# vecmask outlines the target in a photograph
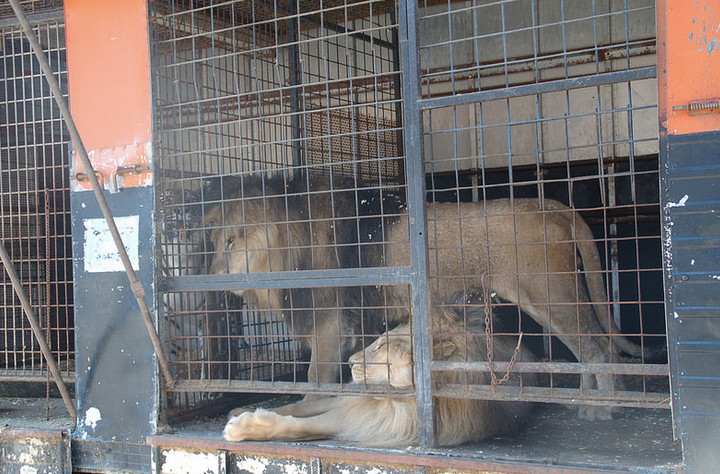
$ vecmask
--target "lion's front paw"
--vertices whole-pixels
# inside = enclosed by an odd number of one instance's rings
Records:
[[[580,406],[578,409],[578,418],[593,421],[602,421],[611,420],[615,411],[615,407],[605,406]]]
[[[258,440],[268,440],[273,439],[273,435],[276,430],[275,426],[280,416],[274,413],[261,409],[251,412],[245,412],[231,418],[226,425],[223,432],[223,437],[229,441]]]

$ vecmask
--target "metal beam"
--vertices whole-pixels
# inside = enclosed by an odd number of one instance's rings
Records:
[[[657,78],[657,68],[653,66],[622,71],[543,82],[516,86],[507,88],[502,88],[421,100],[418,105],[421,110],[462,105],[492,100],[503,99],[576,89],[653,78]]]

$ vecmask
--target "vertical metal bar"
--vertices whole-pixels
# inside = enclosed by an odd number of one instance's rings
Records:
[[[401,71],[400,49],[398,32],[397,28],[392,28],[391,41],[393,46],[392,51],[392,57],[393,71],[396,73],[393,80],[395,116],[396,120],[395,126],[398,131],[398,156],[404,156],[404,145],[401,139],[403,123],[402,105],[401,100],[402,94],[400,77]],[[393,25],[397,23],[397,13],[393,10],[390,14],[390,21]],[[399,169],[399,176],[403,176],[405,169]]]
[[[32,49],[60,110],[76,149],[86,171],[96,197],[127,273],[132,292],[136,298],[154,348],[159,366],[168,385],[172,385],[173,381],[169,366],[162,349],[162,344],[156,331],[154,323],[148,307],[145,301],[145,291],[138,279],[123,243],[108,204],[82,141],[52,70],[39,43],[35,37],[29,24],[17,0],[10,0],[10,3]]]
[[[429,367],[430,357],[430,332],[426,267],[427,256],[425,188],[422,116],[418,104],[421,97],[420,86],[419,51],[417,37],[417,2],[403,1],[399,5],[399,19],[400,47],[403,73],[402,90],[404,118],[405,122],[404,137],[411,252],[412,290],[412,305],[415,363],[415,378],[418,414],[419,446],[433,446],[435,442],[431,380]]]
[[[300,112],[300,96],[298,88],[301,83],[302,79],[299,74],[300,64],[299,36],[300,32],[295,23],[299,14],[298,10],[295,6],[295,0],[288,0],[288,10],[291,14],[288,20],[288,50],[289,56],[291,108],[292,132],[293,165],[299,169],[302,165],[301,127]]]
[[[622,327],[620,307],[620,282],[619,276],[620,271],[619,258],[618,227],[615,218],[605,218],[609,220],[610,253],[609,258],[611,289],[611,297],[613,312],[613,318],[618,328]],[[614,161],[608,165],[608,200],[607,204],[608,208],[613,208],[617,206],[616,166]],[[615,108],[614,102],[612,107]]]

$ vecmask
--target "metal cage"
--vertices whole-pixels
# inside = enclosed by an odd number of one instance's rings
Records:
[[[232,391],[285,390],[300,392],[330,388],[302,386],[307,377],[309,332],[301,336],[293,331],[293,317],[318,311],[316,299],[335,294],[336,301],[324,301],[324,312],[368,312],[361,300],[375,289],[362,290],[348,300],[347,272],[382,265],[363,256],[367,248],[379,244],[378,235],[369,237],[385,215],[405,213],[402,209],[383,211],[383,201],[404,191],[398,40],[393,2],[363,2],[320,4],[308,2],[273,7],[260,2],[189,5],[183,2],[156,3],[153,20],[158,156],[158,192],[163,220],[158,238],[167,292],[162,296],[166,341],[180,380],[179,391],[225,388]],[[319,238],[300,244],[315,263],[305,264],[305,270],[324,270],[328,282],[317,288],[298,288],[284,297],[297,299],[282,309],[245,304],[233,294],[243,292],[237,283],[210,278],[212,251],[209,228],[221,233],[232,224],[223,220],[208,223],[209,215],[231,203],[255,208],[265,200],[287,208],[285,212],[308,212],[304,218],[278,216],[266,209],[256,222],[258,227],[284,226],[300,232],[318,232],[311,227],[339,226],[348,234],[339,249]],[[258,294],[280,289],[284,283],[254,282]],[[267,271],[296,271],[288,260]],[[296,244],[286,235],[279,251],[287,253]],[[335,355],[337,365],[347,355]],[[245,186],[252,196],[244,198]],[[355,256],[340,258],[338,252]]]
[[[549,228],[557,212],[547,199],[570,207],[574,228],[586,222],[602,263],[600,269],[588,270],[587,256],[578,254],[573,268],[586,270],[573,285],[578,295],[553,302],[554,294],[531,297],[524,303],[543,313],[547,307],[551,318],[564,314],[578,320],[569,332],[603,338],[609,332],[582,329],[583,314],[592,307],[603,326],[617,325],[640,349],[630,361],[616,352],[625,352],[617,345],[599,373],[611,374],[612,380],[601,389],[580,375],[598,360],[589,354],[570,353],[522,311],[524,304],[499,293],[491,304],[496,314],[502,316],[504,331],[518,335],[546,362],[538,372],[546,376],[526,399],[591,404],[653,407],[666,405],[668,391],[660,233],[654,1],[620,2],[539,2],[530,0],[515,2],[423,2],[420,8],[419,29],[422,97],[418,103],[423,115],[428,199],[434,202],[489,202],[505,198],[516,222],[504,241],[489,242],[480,250],[492,254],[509,245],[519,250],[543,239],[524,236],[520,219],[533,211],[545,227],[543,262],[529,270],[546,276],[541,285],[548,288],[568,270],[553,269],[558,248]],[[529,279],[527,262],[517,261],[517,267],[489,274],[489,280],[513,277],[521,293]],[[462,214],[434,218],[432,204],[428,210],[429,234],[435,226],[463,226]],[[585,293],[587,279],[601,271],[605,287],[597,299]],[[517,362],[513,370],[534,371],[539,368],[532,363]],[[444,251],[430,247],[430,266]],[[534,210],[524,208],[527,197],[540,204]],[[501,220],[489,215],[488,226]],[[621,342],[611,335],[610,345]]]
[[[386,394],[409,393],[389,386],[349,385],[347,356],[369,345],[380,333],[414,317],[440,341],[443,329],[432,325],[439,308],[450,308],[458,323],[450,332],[489,344],[483,358],[446,361],[416,331],[415,360],[426,368],[416,380],[418,396],[524,400],[610,407],[667,407],[668,389],[661,262],[654,1],[424,1],[418,8],[417,51],[402,51],[397,9],[406,5],[388,1],[196,2],[154,1],[152,19],[157,158],[158,231],[163,331],[177,378],[171,404],[181,410],[208,392],[328,393],[361,391]],[[494,359],[489,343],[496,337],[508,337],[527,348],[527,356]],[[486,374],[430,389],[430,371]],[[332,335],[330,354],[321,354],[323,331]],[[533,375],[502,386],[504,373]],[[509,225],[507,235],[490,237],[501,221]],[[506,266],[496,267],[492,259],[508,250]],[[412,230],[427,214],[426,235]],[[529,261],[523,254],[530,246],[540,258]],[[427,242],[427,261],[415,238]],[[528,284],[540,289],[537,294],[523,294]],[[532,314],[546,314],[546,324],[536,322]],[[449,274],[444,265],[450,261],[459,262]],[[566,321],[559,334],[556,316]],[[421,305],[429,297],[429,316]],[[419,83],[416,97],[406,95]]]
[[[0,212],[3,242],[23,282],[46,335],[48,345],[58,361],[63,376],[70,380],[74,377],[73,279],[69,192],[69,138],[60,114],[29,46],[14,18],[0,20],[0,56],[3,65],[0,74],[0,197]],[[46,379],[48,369],[8,277],[3,270],[1,279],[2,293],[2,316],[0,320],[0,379],[25,381]],[[67,90],[63,14],[57,11],[57,2],[25,2],[25,6],[38,13],[32,17],[35,31],[63,88]],[[4,19],[13,14],[2,7],[0,14]]]

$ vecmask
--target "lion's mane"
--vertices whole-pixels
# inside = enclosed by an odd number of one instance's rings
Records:
[[[333,438],[353,444],[372,447],[405,447],[418,444],[417,403],[414,397],[341,396],[317,400],[303,401],[269,411],[239,412],[232,413],[223,433],[226,440],[269,440],[294,441]],[[452,446],[514,431],[524,422],[531,409],[531,403],[455,398],[441,396],[436,398],[437,443],[442,446]],[[483,309],[476,306],[462,307],[458,298],[458,305],[437,308],[432,315],[433,339],[433,359],[459,362],[488,360]],[[379,337],[372,345],[351,357],[355,382],[394,385],[398,388],[412,387],[412,340],[409,324],[403,324]],[[433,390],[455,384],[490,384],[490,375],[486,373],[451,372],[439,371],[432,374]],[[516,338],[493,336],[495,361],[510,361],[518,344]],[[519,358],[525,361],[534,360],[532,355],[521,346]],[[514,374],[505,383],[509,385],[521,384],[520,376]],[[534,384],[534,375],[523,375],[522,383]]]
[[[349,178],[320,176],[301,176],[289,178],[282,174],[261,174],[241,177],[226,177],[209,182],[203,200],[211,205],[204,218],[209,229],[214,252],[210,273],[248,273],[335,269],[380,266],[384,249],[381,243],[384,228],[400,211],[403,204],[397,195],[369,187],[357,189],[358,183]],[[305,343],[312,346],[308,336],[325,336],[339,338],[343,360],[357,347],[356,333],[378,334],[383,328],[382,312],[378,310],[381,290],[374,287],[352,287],[250,289],[235,292],[249,304],[281,314],[290,330]],[[338,358],[338,350],[328,347],[327,352]],[[330,362],[321,353],[320,362]],[[324,382],[335,382],[326,376]]]
[[[438,445],[450,446],[512,432],[518,429],[526,419],[531,409],[531,403],[442,397],[436,397],[436,433]],[[384,398],[357,397],[348,401],[345,412],[352,413],[353,421],[345,420],[345,427],[338,437],[362,445],[385,445],[402,446],[417,444],[418,433],[416,400],[412,398]],[[448,305],[436,308],[431,315],[433,360],[455,362],[487,361],[487,344],[485,328],[485,314],[483,308],[477,305],[467,306],[467,299],[462,296],[455,296]],[[463,388],[469,385],[491,385],[491,375],[487,372],[452,371],[433,371],[432,376],[433,391],[453,385]],[[411,360],[411,337],[394,338],[393,335],[409,334],[410,326],[404,323],[380,338],[390,338],[389,356],[391,365],[400,362],[392,357],[399,357],[404,363]],[[516,338],[493,335],[493,361],[510,361],[516,349],[518,342]],[[533,355],[521,345],[519,359],[526,361],[534,360]],[[519,387],[521,381],[519,374],[512,374],[505,384]],[[532,386],[536,383],[534,374],[522,375],[522,383]],[[371,346],[365,350],[366,360],[373,357],[367,354],[375,349]],[[498,380],[505,374],[497,374]]]

